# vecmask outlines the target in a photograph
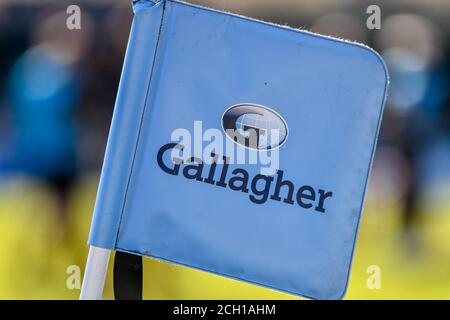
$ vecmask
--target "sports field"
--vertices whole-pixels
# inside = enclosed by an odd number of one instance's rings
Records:
[[[38,184],[22,180],[11,181],[0,184],[0,299],[78,299],[79,290],[69,290],[66,285],[68,265],[79,265],[83,271],[88,248],[86,242],[96,191],[97,175],[79,181],[71,201],[70,216],[66,233],[61,232],[55,214],[55,204],[51,195]],[[427,211],[418,228],[416,235],[406,242],[400,231],[398,211],[394,205],[387,206],[371,200],[369,196],[363,216],[348,291],[345,299],[450,299],[450,211],[450,203],[440,203],[422,209]],[[144,298],[149,299],[296,299],[296,297],[202,272],[145,258]],[[373,265],[379,266],[381,273],[381,289],[369,289],[366,284],[369,276],[367,268]],[[109,273],[104,298],[113,299],[111,271]]]

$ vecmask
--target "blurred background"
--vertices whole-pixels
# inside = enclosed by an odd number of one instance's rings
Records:
[[[0,299],[77,299],[80,291],[67,288],[67,267],[78,264],[83,272],[88,250],[86,242],[110,123],[132,16],[130,0],[76,1],[0,0]],[[345,0],[193,0],[191,2],[256,18],[367,44],[382,54],[390,71],[391,83],[356,249],[347,299],[450,299],[450,19],[450,2],[446,0],[400,0],[378,1]],[[144,299],[289,299],[294,297],[274,291],[145,258]],[[67,7],[73,3],[81,8],[81,30],[66,29]],[[374,3],[381,8],[381,30],[368,30],[366,8]],[[374,289],[367,285],[373,265],[381,271],[381,288]],[[113,299],[111,269],[106,283],[105,298]]]

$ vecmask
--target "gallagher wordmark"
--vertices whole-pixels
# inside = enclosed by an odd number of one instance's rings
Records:
[[[250,193],[249,197],[250,201],[256,204],[263,204],[269,199],[292,205],[295,204],[294,198],[301,208],[308,209],[312,208],[316,211],[322,213],[326,212],[325,203],[333,196],[333,192],[322,189],[316,189],[308,185],[303,185],[297,189],[292,181],[283,178],[284,174],[283,170],[278,170],[274,176],[257,174],[250,179],[248,171],[242,168],[233,169],[229,178],[229,159],[223,155],[222,169],[216,171],[219,157],[217,154],[211,153],[212,162],[209,166],[209,170],[205,170],[205,166],[202,160],[196,157],[192,157],[185,161],[180,158],[172,157],[170,161],[164,161],[164,154],[174,149],[183,150],[184,146],[176,143],[169,143],[162,146],[159,150],[157,156],[157,162],[159,166],[164,172],[179,177],[181,169],[184,178],[217,186],[245,193]],[[270,193],[272,183],[276,185]],[[220,176],[217,181],[216,176]],[[283,189],[284,196],[281,195]]]

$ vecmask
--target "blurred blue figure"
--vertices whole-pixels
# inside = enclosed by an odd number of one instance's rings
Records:
[[[78,87],[76,78],[70,66],[66,64],[58,52],[44,45],[40,45],[32,48],[19,57],[12,68],[8,83],[9,99],[12,115],[12,123],[16,160],[19,165],[20,171],[35,178],[47,180],[58,195],[59,210],[64,221],[65,219],[68,190],[74,179],[77,171],[75,147],[76,138],[75,133],[76,129],[75,124],[74,111],[78,97]]]
[[[419,219],[424,213],[419,203],[425,190],[423,186],[432,166],[437,164],[431,164],[430,149],[447,134],[446,123],[446,108],[448,108],[450,75],[448,59],[445,53],[447,48],[442,40],[442,33],[439,27],[430,20],[422,16],[414,14],[399,14],[388,17],[383,23],[383,27],[379,36],[379,43],[391,76],[391,82],[384,119],[381,142],[396,147],[403,157],[402,167],[404,186],[404,192],[402,199],[402,221],[405,241],[412,255],[419,253],[423,242],[417,228]],[[443,148],[444,143],[440,143],[439,148]],[[440,171],[441,177],[446,172]],[[427,159],[425,166],[423,159]]]

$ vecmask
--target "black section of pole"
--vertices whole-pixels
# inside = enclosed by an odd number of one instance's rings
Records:
[[[113,282],[114,286],[114,295],[116,300],[142,300],[143,280],[143,264],[141,256],[116,251],[114,262],[114,278]]]

